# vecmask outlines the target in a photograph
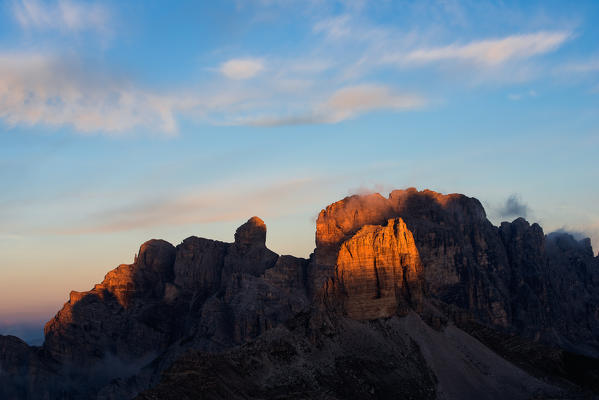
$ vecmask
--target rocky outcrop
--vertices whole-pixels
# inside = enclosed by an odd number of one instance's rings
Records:
[[[427,292],[437,298],[475,312],[481,319],[500,326],[508,326],[510,320],[509,293],[505,283],[508,272],[508,261],[495,227],[486,219],[484,210],[478,200],[457,194],[444,195],[426,190],[421,192],[412,189],[392,191],[387,199],[377,194],[363,196],[351,196],[329,206],[319,214],[317,222],[315,261],[324,271],[334,264],[334,257],[343,242],[366,224],[380,225],[389,219],[401,217],[414,236],[417,248],[424,267],[424,279]],[[317,274],[313,274],[315,280],[323,279]]]
[[[394,317],[367,322],[333,318],[324,320],[316,316],[300,315],[245,346],[217,354],[191,352],[180,358],[164,373],[162,381],[155,387],[140,394],[136,399],[143,400],[195,399],[199,397],[210,399],[257,399],[274,398],[297,399],[317,398],[336,399],[480,399],[583,398],[590,395],[574,387],[561,385],[560,377],[541,371],[534,375],[502,358],[473,337],[454,325],[448,325],[444,331],[435,331],[412,312],[402,318]],[[541,363],[553,360],[541,351],[528,351]],[[558,367],[564,365],[557,360]]]
[[[571,234],[557,232],[547,235],[546,240],[547,267],[549,276],[548,280],[551,290],[551,296],[550,311],[552,319],[552,327],[561,334],[555,338],[555,342],[561,346],[576,351],[599,356],[599,271],[589,239],[575,240]]]
[[[225,259],[223,273],[226,277],[234,273],[240,273],[249,274],[255,276],[260,276],[269,268],[273,267],[279,256],[267,248],[265,244],[266,238],[266,226],[260,218],[256,217],[252,217],[244,224],[238,228],[235,234],[235,241],[229,250]]]
[[[575,373],[557,373],[544,369],[544,381],[559,375],[558,389],[533,379],[474,340],[469,333],[519,366],[522,361],[509,338],[517,337],[526,344],[516,347],[543,359],[531,367],[533,371],[546,362],[571,372],[578,369],[542,357],[535,341],[563,348],[549,354],[586,354],[570,357],[594,368],[599,346],[599,257],[594,257],[589,241],[577,241],[567,234],[545,236],[540,226],[518,219],[495,227],[488,221],[480,201],[458,194],[445,195],[425,190],[408,189],[391,192],[387,198],[377,194],[348,197],[321,210],[316,225],[316,249],[309,259],[278,255],[266,247],[266,224],[255,216],[237,229],[233,244],[190,236],[176,247],[160,239],[143,243],[134,262],[117,267],[89,292],[72,292],[68,302],[45,327],[46,340],[41,348],[30,347],[13,337],[0,338],[0,397],[40,399],[126,399],[159,382],[162,373],[185,354],[189,354],[167,374],[167,390],[198,390],[196,377],[202,377],[201,390],[214,398],[263,398],[291,392],[298,398],[326,392],[332,398],[387,398],[402,395],[426,399],[436,392],[446,399],[467,396],[494,398],[506,393],[515,398],[532,396],[531,388],[542,394],[558,395],[563,387],[570,394]],[[593,368],[581,382],[584,387],[597,374]],[[146,396],[164,395],[164,391],[146,392]],[[188,371],[192,381],[180,380]]]
[[[382,226],[388,219],[401,218],[412,235],[422,264],[425,291],[428,297],[460,308],[475,316],[478,320],[503,330],[589,354],[599,355],[596,339],[599,335],[596,327],[599,322],[597,294],[599,290],[595,260],[588,241],[577,242],[572,239],[546,240],[541,227],[519,218],[512,222],[504,222],[498,229],[489,222],[479,201],[459,194],[445,195],[426,190],[420,191],[412,189],[392,191],[387,199],[378,194],[348,197],[329,206],[320,213],[317,221],[316,244],[314,267],[310,275],[315,288],[328,276],[334,276],[339,267],[336,257],[364,225]]]
[[[168,305],[164,300],[168,285],[174,278],[173,264],[175,259],[175,248],[169,243],[159,240],[151,240],[142,245],[134,263],[129,265],[122,265],[107,274],[103,282],[97,285],[89,292],[72,292],[69,300],[53,319],[46,324],[44,348],[54,359],[81,367],[90,367],[116,355],[121,359],[129,361],[145,356],[149,351],[159,351],[167,346],[172,339],[172,332],[181,328],[177,313],[173,313]]]
[[[44,362],[40,349],[31,347],[17,337],[0,335],[0,398],[10,400],[23,399],[48,398],[60,393],[64,393],[67,388],[63,386],[61,381],[56,379],[59,365],[50,361]]]
[[[551,322],[547,307],[551,301],[552,294],[548,278],[547,259],[544,248],[545,242],[543,230],[538,224],[530,224],[521,217],[510,223],[504,221],[499,228],[499,234],[506,250],[510,267],[510,274],[508,284],[510,295],[510,308],[512,312],[511,325],[519,332],[527,336],[537,339],[550,330]]]
[[[177,361],[165,374],[160,384],[137,397],[141,400],[167,399],[195,399],[201,393],[202,398],[213,399],[305,399],[312,398],[345,399],[409,398],[414,399],[435,399],[435,379],[414,342],[397,325],[397,320],[367,326],[352,320],[324,320],[301,313],[284,326],[271,330],[248,345],[217,354],[208,354],[204,352],[190,352]]]
[[[199,303],[214,293],[220,288],[221,284],[224,261],[231,244],[212,240],[195,237],[189,237],[182,242],[177,248],[176,257],[174,264],[174,272],[175,276],[174,283],[183,293],[195,296]]]
[[[423,298],[423,272],[418,251],[411,232],[407,228],[403,219],[389,219],[384,226],[366,225],[348,239],[342,243],[337,256],[335,275],[330,284],[329,294],[334,296],[337,301],[341,302],[343,310],[350,318],[359,320],[384,318],[399,314],[405,314],[411,309],[417,309]]]

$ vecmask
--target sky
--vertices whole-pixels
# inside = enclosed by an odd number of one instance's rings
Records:
[[[163,238],[175,244],[192,235],[232,242],[235,228],[255,214],[268,224],[267,246],[280,253],[307,257],[314,248],[315,218],[323,207],[348,195],[413,187],[448,193],[456,192],[479,198],[493,224],[523,216],[542,225],[546,233],[561,229],[590,237],[597,251],[599,244],[599,24],[598,1],[357,1],[281,0],[205,2],[33,0],[1,0],[0,4],[0,334],[19,324],[36,326],[49,319],[68,298],[70,290],[88,290],[119,264],[132,262],[140,244],[151,238]]]

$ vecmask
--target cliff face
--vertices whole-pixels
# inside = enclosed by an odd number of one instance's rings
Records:
[[[510,311],[507,301],[508,289],[504,285],[508,262],[496,230],[486,218],[484,211],[478,200],[457,194],[443,195],[429,191],[418,192],[414,189],[392,191],[388,199],[376,194],[365,196],[352,196],[330,205],[319,214],[317,225],[315,259],[317,264],[328,265],[334,264],[334,257],[341,243],[366,224],[380,224],[391,218],[402,218],[413,235],[424,269],[424,279],[427,292],[445,302],[451,303],[474,312],[486,321],[503,326],[509,325]]]
[[[321,273],[331,275],[339,261],[335,259],[364,225],[382,225],[387,219],[401,218],[412,235],[423,267],[424,286],[427,297],[455,306],[472,314],[480,321],[537,340],[541,340],[590,354],[599,354],[597,304],[597,270],[589,242],[579,243],[566,234],[564,238],[547,240],[540,226],[536,224],[531,225],[521,217],[510,223],[505,221],[498,229],[489,222],[479,201],[459,194],[444,195],[430,191],[394,190],[387,199],[378,194],[348,197],[329,206],[320,213],[317,222],[315,261],[318,273],[312,274],[317,286],[322,280]]]
[[[45,328],[46,339],[39,360],[48,359],[66,366],[70,369],[68,380],[85,381],[90,393],[116,379],[121,381],[140,372],[139,368],[120,368],[125,365],[143,365],[183,340],[187,342],[174,353],[189,347],[210,351],[217,351],[244,343],[308,307],[309,303],[303,288],[308,261],[288,256],[280,257],[265,247],[266,225],[259,218],[253,217],[236,231],[234,243],[226,243],[194,237],[186,238],[177,248],[162,240],[150,240],[142,245],[134,263],[120,266],[107,274],[103,282],[87,292],[71,292],[69,300]],[[89,383],[86,377],[92,373],[98,378]],[[118,398],[121,393],[117,390],[113,397]]]
[[[486,391],[468,381],[464,374],[473,374],[464,363],[462,371],[445,370],[444,365],[482,355],[467,333],[453,330],[452,325],[488,327],[467,332],[488,339],[491,348],[500,335],[520,335],[526,340],[539,341],[593,356],[599,354],[599,257],[594,257],[588,241],[577,241],[567,234],[545,236],[540,226],[518,219],[495,227],[489,222],[479,201],[465,196],[409,189],[394,191],[386,198],[378,194],[348,197],[321,210],[316,225],[316,248],[309,260],[275,254],[266,247],[266,225],[255,216],[237,229],[233,244],[190,236],[176,247],[160,239],[143,243],[133,264],[122,265],[107,274],[103,282],[87,292],[71,292],[70,299],[45,328],[46,340],[42,348],[32,348],[15,338],[0,336],[0,398],[125,399],[159,382],[161,374],[190,349],[200,353],[190,364],[207,363],[218,370],[201,372],[209,379],[224,379],[231,374],[239,385],[252,385],[231,368],[251,368],[238,360],[247,356],[246,343],[260,341],[251,351],[257,352],[255,390],[266,397],[272,385],[290,390],[307,384],[316,391],[333,391],[343,399],[346,388],[366,398],[387,398],[402,393],[393,382],[404,380],[420,398],[427,398],[433,380],[459,398],[451,382],[460,382],[467,395],[483,395]],[[516,382],[520,373],[489,356],[478,361],[504,378],[501,384],[482,376],[479,381],[498,385],[497,394],[511,391],[504,382]],[[316,376],[300,371],[305,382],[290,383],[268,381],[295,372],[295,362],[317,371]],[[355,388],[342,374],[376,374],[377,360],[383,360],[385,379],[369,375]],[[283,348],[278,361],[263,353],[292,338],[298,342]],[[390,352],[369,349],[368,336]],[[397,366],[404,362],[415,367],[413,374]],[[270,337],[284,326],[286,338]],[[431,325],[424,327],[413,321],[421,317]],[[220,357],[231,349],[239,355]],[[382,328],[380,320],[396,321]],[[323,379],[334,383],[323,386]]]
[[[385,225],[365,225],[352,236],[342,243],[338,251],[334,278],[330,283],[329,295],[333,295],[334,299],[342,303],[343,310],[350,318],[359,320],[383,318],[406,313],[411,309],[417,308],[422,300],[423,292],[423,270],[419,255],[412,235],[401,218],[388,220]]]
[[[577,241],[570,234],[554,233],[546,236],[547,264],[551,294],[554,301],[550,303],[553,326],[564,336],[557,338],[556,342],[562,346],[573,349],[577,349],[588,354],[599,355],[599,289],[599,257],[593,257],[593,252],[589,239]]]

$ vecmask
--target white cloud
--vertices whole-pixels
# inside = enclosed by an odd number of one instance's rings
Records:
[[[240,80],[243,79],[248,79],[254,77],[264,69],[263,61],[259,59],[246,58],[244,59],[233,59],[223,63],[220,68],[221,73],[228,78]]]
[[[21,26],[26,29],[54,30],[69,32],[95,31],[103,34],[108,33],[110,14],[107,8],[103,5],[95,3],[71,1],[69,0],[47,1],[31,0],[18,0],[13,3],[13,12],[16,19]]]
[[[57,126],[72,125],[77,131],[86,132],[100,131],[109,132],[122,132],[142,126],[168,133],[174,133],[177,128],[175,113],[192,105],[189,98],[164,95],[141,89],[123,79],[102,76],[75,62],[70,63],[57,57],[30,53],[15,53],[11,54],[0,54],[0,118],[10,125],[24,124],[29,125],[41,124]]]
[[[466,61],[488,66],[495,66],[516,59],[524,59],[555,50],[572,36],[567,32],[538,32],[530,34],[513,35],[502,38],[474,41],[465,45],[459,45],[455,44],[439,47],[424,48],[413,50],[405,54],[400,53],[387,55],[384,59],[385,62],[394,62],[400,64],[423,64],[444,61]]]
[[[424,65],[434,65],[459,74],[451,73],[452,81],[458,76],[477,85],[487,82],[510,81],[526,81],[543,74],[543,60],[534,60],[533,58],[556,50],[574,36],[569,29],[542,30],[529,33],[519,33],[491,38],[477,38],[465,43],[455,42],[447,42],[447,34],[443,34],[443,30],[436,27],[425,30],[420,26],[411,29],[403,30],[391,25],[371,25],[360,15],[345,15],[318,21],[313,27],[313,32],[324,37],[321,51],[337,61],[338,79],[348,81],[355,81],[372,74],[384,68],[397,67],[407,70],[414,70]]]
[[[236,57],[221,63],[212,82],[180,90],[172,87],[163,91],[153,90],[100,68],[83,65],[76,60],[49,54],[0,53],[0,118],[9,125],[35,125],[70,126],[80,132],[122,133],[140,128],[171,134],[177,133],[178,119],[182,116],[213,124],[275,126],[286,125],[336,123],[378,110],[403,111],[423,107],[427,101],[417,94],[394,92],[389,86],[365,84],[380,68],[398,67],[416,70],[421,64],[463,61],[473,65],[464,78],[476,83],[508,75],[510,79],[526,80],[533,74],[524,61],[533,56],[555,50],[571,36],[566,32],[541,32],[441,46],[424,46],[423,42],[432,43],[431,37],[399,32],[394,28],[356,24],[353,17],[345,15],[316,23],[312,31],[330,38],[294,58],[268,58],[268,67],[263,57]],[[107,12],[96,12],[93,3],[78,4],[62,0],[57,3],[43,3],[32,0],[23,0],[15,4],[15,12],[23,26],[42,28],[56,27],[55,20],[61,21],[68,31],[105,26],[108,17],[89,17]],[[515,93],[508,96],[513,99],[534,96],[530,94]]]
[[[178,119],[184,116],[213,124],[274,126],[288,124],[336,123],[371,111],[384,109],[399,111],[423,106],[424,100],[417,95],[396,93],[384,86],[370,85],[356,85],[339,88],[335,83],[322,84],[322,72],[317,69],[300,73],[282,74],[258,80],[251,86],[226,80],[214,82],[201,87],[163,92],[141,87],[132,80],[81,62],[73,58],[37,53],[22,53],[0,53],[0,119],[9,126],[23,125],[28,126],[42,125],[59,127],[68,126],[81,133],[105,133],[117,135],[141,129],[154,133],[173,135],[178,132]]]

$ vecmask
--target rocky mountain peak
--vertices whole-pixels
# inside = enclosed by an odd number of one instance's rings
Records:
[[[330,205],[320,212],[316,224],[316,262],[323,265],[334,265],[337,250],[342,243],[366,224],[379,225],[385,224],[387,220],[400,217],[409,220],[423,219],[434,223],[444,220],[451,220],[452,223],[465,224],[472,222],[479,223],[487,220],[484,209],[478,200],[459,194],[443,194],[428,190],[419,191],[414,188],[399,190],[393,190],[387,199],[378,193],[350,196]]]
[[[252,360],[247,371],[255,371],[266,351],[274,357],[275,364],[321,350],[345,343],[344,350],[326,364],[311,360],[305,367],[310,371],[321,364],[324,381],[346,386],[345,377],[364,373],[365,365],[372,365],[372,377],[389,383],[389,397],[394,397],[411,367],[390,379],[380,373],[381,364],[390,366],[389,374],[407,359],[425,368],[436,366],[426,355],[444,354],[446,345],[436,341],[421,353],[409,343],[426,344],[422,329],[429,330],[428,338],[458,334],[465,338],[454,326],[483,327],[493,342],[498,335],[517,335],[595,357],[599,351],[599,258],[594,258],[589,240],[578,240],[566,233],[544,235],[542,228],[521,218],[494,227],[487,219],[481,202],[471,197],[410,189],[392,191],[388,197],[375,194],[349,196],[324,208],[317,217],[315,256],[305,259],[278,255],[266,247],[266,224],[254,216],[236,230],[234,244],[191,236],[175,247],[160,239],[143,243],[133,263],[118,266],[88,292],[71,292],[70,299],[46,326],[44,347],[32,348],[16,338],[0,336],[0,398],[61,399],[97,398],[108,399],[132,398],[139,391],[157,384],[163,371],[190,349],[219,357],[237,348],[242,360]],[[408,347],[394,348],[403,338],[387,339],[410,321],[423,317],[419,329],[402,333]],[[300,351],[275,339],[294,330],[294,343],[305,343]],[[253,356],[243,344],[262,342],[265,347]],[[304,382],[289,383],[287,370],[277,382],[304,388]],[[219,378],[231,375],[221,369],[207,368]],[[454,398],[479,398],[466,390]],[[366,338],[379,330],[381,335],[375,343]],[[371,398],[375,386],[369,385],[364,398]],[[15,384],[21,373],[31,380]],[[143,366],[142,371],[118,366]],[[278,393],[270,392],[262,397],[273,398]],[[338,398],[356,397],[344,392]],[[346,358],[354,350],[355,361]],[[441,363],[454,366],[453,359]],[[442,378],[445,370],[434,370]],[[282,386],[286,394],[292,387]]]
[[[251,247],[261,246],[261,247],[265,246],[266,238],[266,226],[263,220],[256,216],[253,216],[245,223],[238,228],[235,233],[235,245],[240,248],[245,249]]]
[[[557,249],[564,252],[572,252],[576,251],[584,253],[587,256],[593,257],[594,253],[592,247],[590,238],[577,239],[571,234],[567,232],[557,231],[548,234],[547,237],[548,251],[554,251]]]

